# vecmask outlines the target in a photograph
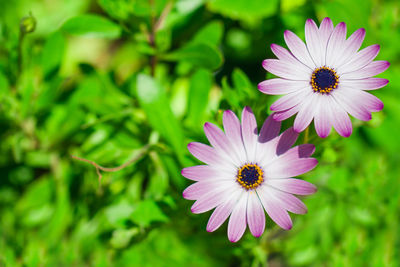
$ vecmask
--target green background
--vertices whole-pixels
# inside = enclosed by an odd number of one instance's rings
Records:
[[[399,2],[378,0],[327,1],[285,0],[183,0],[179,1],[157,0],[46,0],[0,0],[0,266],[400,266],[400,163],[400,104]],[[334,132],[326,139],[316,138],[313,126],[310,131],[312,143],[317,144],[316,155],[320,162],[316,169],[300,177],[315,184],[319,189],[315,195],[303,198],[309,210],[307,215],[293,215],[294,228],[284,232],[268,218],[265,232],[261,238],[255,238],[247,231],[239,243],[230,243],[226,237],[226,224],[212,234],[205,231],[210,212],[194,216],[190,211],[191,202],[182,198],[182,190],[191,183],[180,175],[180,169],[199,163],[187,152],[186,144],[191,141],[206,142],[202,127],[206,120],[221,125],[222,111],[231,109],[238,114],[246,104],[252,107],[260,125],[270,112],[268,107],[278,96],[266,96],[257,90],[257,83],[273,76],[266,73],[260,64],[264,58],[274,58],[269,48],[270,43],[284,44],[283,33],[288,28],[303,38],[305,19],[312,18],[319,22],[327,15],[336,23],[347,22],[348,34],[363,26],[367,33],[363,47],[377,43],[382,47],[377,59],[391,61],[391,67],[379,76],[391,80],[387,87],[373,92],[386,106],[368,122],[353,120],[354,131],[350,138],[342,138]],[[94,166],[72,159],[71,154],[95,161],[103,166],[114,167],[131,160],[129,165],[117,172],[104,172],[100,185]],[[20,21],[25,32],[32,24],[29,11],[36,20],[36,27],[33,33],[20,34]],[[292,119],[284,122],[284,128],[291,127]],[[303,133],[298,142],[303,143]]]

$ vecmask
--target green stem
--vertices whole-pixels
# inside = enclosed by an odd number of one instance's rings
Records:
[[[22,65],[23,61],[22,50],[23,42],[25,35],[21,30],[20,33],[18,43],[18,51],[17,74],[17,80],[19,80],[20,75],[22,72]]]
[[[309,139],[309,127],[307,127],[304,134],[304,138],[303,142],[304,144],[308,143]]]

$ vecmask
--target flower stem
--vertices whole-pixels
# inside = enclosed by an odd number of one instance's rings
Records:
[[[304,138],[303,142],[304,144],[308,143],[309,139],[309,127],[307,127],[304,133]]]

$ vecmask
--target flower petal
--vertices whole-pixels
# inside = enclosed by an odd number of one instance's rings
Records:
[[[307,47],[312,59],[316,66],[323,66],[325,62],[325,57],[324,59],[325,54],[323,53],[321,40],[317,25],[315,23],[312,19],[307,19],[305,26],[305,36]]]
[[[314,121],[315,129],[319,137],[324,138],[328,136],[330,134],[332,126],[331,119],[331,115],[326,107],[327,103],[328,105],[329,103],[326,98],[330,98],[330,95],[322,95],[324,96],[320,97],[317,105],[316,110],[314,117]]]
[[[355,71],[346,73],[341,75],[339,79],[360,79],[369,78],[373,76],[377,75],[385,71],[390,65],[390,63],[386,61],[373,61],[361,69],[359,69]]]
[[[336,65],[337,66],[341,66],[347,62],[358,50],[361,46],[365,36],[365,29],[361,28],[356,31],[345,41],[344,46],[341,57],[337,58]]]
[[[377,55],[379,53],[380,47],[379,45],[372,45],[367,47],[360,51],[356,54],[346,63],[338,68],[337,69],[338,74],[340,75],[345,73],[354,71],[362,68],[371,62]]]
[[[230,110],[226,110],[223,115],[223,124],[226,136],[227,136],[231,144],[234,148],[238,154],[242,161],[245,161],[245,151],[243,141],[242,139],[241,126],[240,122],[235,113]]]
[[[234,165],[228,161],[224,161],[214,148],[204,144],[196,142],[192,142],[188,144],[188,149],[191,154],[201,161],[207,164],[212,165],[219,165],[224,166],[228,169]]]
[[[321,96],[317,93],[313,93],[310,97],[304,100],[295,119],[293,127],[295,131],[300,132],[302,132],[311,122],[314,116],[315,112],[315,106],[316,106],[318,102],[317,102]]]
[[[345,87],[349,87],[357,89],[366,90],[373,90],[381,88],[387,85],[389,81],[390,80],[379,78],[366,78],[368,79],[352,80],[348,80],[344,79],[339,82]]]
[[[293,195],[268,186],[264,185],[265,189],[264,187],[265,192],[268,192],[268,194],[276,199],[281,207],[290,212],[298,214],[303,214],[307,213],[307,209],[303,202]]]
[[[306,46],[302,40],[296,35],[292,32],[288,30],[287,29],[284,33],[284,38],[287,45],[294,56],[301,62],[310,68],[313,69],[317,66],[315,64],[312,60]]]
[[[278,78],[274,78],[272,79],[266,80],[258,84],[258,89],[262,92],[266,94],[273,95],[280,95],[290,93],[299,90],[308,86],[309,86],[309,82],[305,81],[299,81],[289,80]]]
[[[346,38],[346,25],[343,21],[336,26],[331,35],[327,45],[326,61],[326,65],[329,66],[335,66],[335,63],[340,57],[343,50],[344,45]]]
[[[362,106],[370,112],[377,112],[383,109],[384,105],[382,101],[380,99],[373,95],[369,93],[363,91],[350,88],[343,88],[343,97],[348,97],[346,98],[353,102],[353,106],[356,105]]]
[[[278,121],[282,121],[285,120],[290,117],[297,113],[299,111],[301,104],[298,104],[289,109],[273,113],[271,116],[272,116],[274,120]]]
[[[215,125],[211,123],[207,122],[204,126],[204,131],[211,145],[216,149],[222,152],[223,153],[225,153],[226,159],[232,161],[232,163],[239,168],[240,162],[239,158],[228,139],[220,128]]]
[[[243,235],[245,231],[247,222],[246,221],[246,209],[247,205],[248,193],[247,194],[243,194],[237,203],[231,214],[228,225],[228,239],[232,242],[237,242]]]
[[[272,179],[285,178],[297,176],[307,172],[313,169],[317,165],[318,161],[313,158],[301,158],[293,159],[293,155],[287,155],[285,154],[280,157],[270,162],[265,168],[265,169],[269,171],[265,174],[268,178]]]
[[[259,198],[257,195],[256,191],[251,191],[248,193],[247,214],[247,221],[249,226],[250,232],[251,232],[253,236],[258,237],[262,235],[264,231],[265,227],[265,217],[264,210],[261,203]]]
[[[307,87],[295,92],[293,92],[283,96],[274,102],[269,108],[273,111],[284,111],[290,109],[295,106],[302,102],[309,97],[310,97],[313,92],[310,88],[310,86],[307,86]]]
[[[323,56],[323,61],[324,59],[323,65],[325,65],[326,64],[325,60],[326,56],[326,50],[328,41],[331,35],[334,28],[333,24],[330,18],[327,17],[322,20],[322,21],[319,28],[319,32],[321,41]]]
[[[273,198],[264,190],[265,186],[262,186],[256,189],[256,190],[259,197],[263,206],[270,218],[282,228],[286,230],[290,230],[292,227],[292,222],[290,217],[286,210],[285,210],[275,198]]]
[[[332,101],[334,104],[327,106],[331,109],[332,115],[332,120],[333,126],[338,133],[342,136],[344,137],[348,137],[351,135],[352,131],[352,126],[351,121],[348,115],[344,109],[335,101]]]
[[[298,80],[307,81],[311,77],[312,71],[311,69],[305,68],[297,68],[299,67],[288,62],[287,62],[276,59],[267,59],[263,61],[262,65],[264,69],[275,75],[286,79],[293,80]]]
[[[260,131],[259,137],[258,138],[258,142],[261,143],[265,143],[271,140],[277,136],[278,136],[281,128],[281,122],[276,121],[274,120],[272,115],[270,115],[264,122]]]
[[[230,173],[225,171],[226,172],[216,169],[215,169],[208,165],[199,165],[197,166],[193,166],[182,169],[181,173],[185,178],[196,181],[202,181],[212,179],[228,179],[235,176],[235,172]]]
[[[219,187],[213,190],[212,190],[198,198],[196,202],[192,205],[191,209],[192,213],[203,213],[212,209],[219,205],[225,201],[233,194],[237,191],[242,189],[233,183],[233,186],[228,187],[224,188],[223,187]]]
[[[309,195],[314,193],[318,190],[317,189],[314,185],[306,181],[300,179],[290,178],[286,178],[282,179],[270,179],[266,180],[266,183],[271,186],[288,193],[300,195]]]
[[[223,191],[227,188],[232,187],[233,181],[229,180],[207,180],[205,181],[197,182],[187,187],[183,192],[183,196],[185,199],[194,200],[201,198],[204,195],[210,192],[215,191]]]
[[[296,141],[298,137],[298,132],[294,131],[293,127],[291,127],[283,132],[280,136],[279,139],[276,149],[276,155],[278,156],[288,151]]]
[[[256,150],[258,136],[258,132],[256,120],[254,115],[252,111],[249,107],[246,106],[243,110],[242,115],[242,123],[241,125],[243,141],[245,148],[247,156],[247,160],[251,162],[252,161],[254,161]]]
[[[244,191],[239,191],[239,190],[233,194],[227,201],[216,207],[209,220],[206,228],[208,232],[212,232],[219,228],[228,217],[231,213],[236,205],[242,194],[246,194],[245,193]]]
[[[363,102],[358,97],[357,90],[352,90],[352,89],[345,90],[345,87],[341,86],[331,94],[336,100],[343,108],[343,109],[351,115],[356,118],[364,121],[368,121],[372,119],[371,114],[364,106]],[[358,91],[362,92],[363,91],[359,90]]]

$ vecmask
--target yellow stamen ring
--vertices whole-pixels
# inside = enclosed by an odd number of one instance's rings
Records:
[[[238,170],[237,175],[237,181],[241,186],[247,190],[254,189],[260,185],[263,181],[263,176],[264,174],[262,169],[256,164],[245,164]]]

